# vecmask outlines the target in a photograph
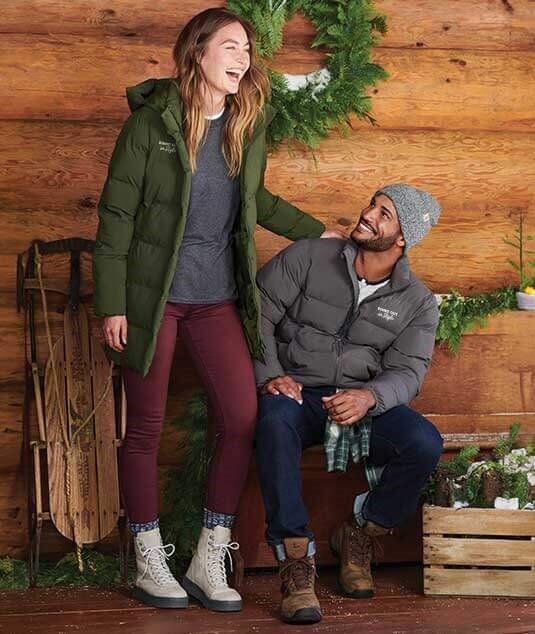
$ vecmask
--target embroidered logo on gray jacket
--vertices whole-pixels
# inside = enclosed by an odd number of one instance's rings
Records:
[[[398,316],[398,312],[393,311],[382,307],[378,307],[377,309],[378,313],[378,317],[379,317],[388,321],[392,321],[393,320]]]

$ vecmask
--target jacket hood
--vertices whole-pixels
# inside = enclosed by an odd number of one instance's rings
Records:
[[[126,88],[127,99],[130,110],[133,112],[144,106],[148,106],[158,110],[164,110],[170,99],[178,100],[178,92],[176,86],[170,78],[160,79],[150,78],[138,84]]]
[[[155,110],[161,112],[170,106],[181,113],[181,101],[176,84],[172,78],[164,78],[162,79],[150,78],[138,84],[127,88],[126,89],[127,100],[131,113],[145,106],[150,107]],[[275,109],[269,104],[266,104],[263,115],[258,118],[257,125],[269,125],[276,113]]]

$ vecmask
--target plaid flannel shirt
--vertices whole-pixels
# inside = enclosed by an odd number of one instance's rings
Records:
[[[324,439],[324,447],[328,472],[337,471],[346,471],[350,452],[354,463],[362,461],[365,469],[366,477],[371,490],[379,483],[379,481],[385,466],[377,466],[368,463],[367,459],[369,455],[372,417],[367,415],[357,423],[350,426],[338,424],[330,419],[327,420]]]

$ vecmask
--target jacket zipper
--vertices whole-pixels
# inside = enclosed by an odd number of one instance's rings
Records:
[[[354,312],[357,299],[355,295],[355,288],[352,280],[350,276],[350,280],[352,292],[352,301],[351,306],[346,316],[342,325],[334,336],[337,355],[337,362],[335,374],[335,382],[334,387],[339,388],[342,372],[342,357],[344,338],[345,338]]]

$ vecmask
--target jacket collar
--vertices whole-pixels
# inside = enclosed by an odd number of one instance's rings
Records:
[[[191,172],[191,168],[184,139],[182,122],[183,120],[183,105],[176,85],[174,81],[169,81],[165,103],[165,107],[161,113],[161,117],[168,132],[176,141],[179,156],[185,170]],[[250,139],[246,139],[244,146],[245,151],[268,126],[274,118],[276,111],[270,104],[266,104],[264,110],[255,123],[252,135]]]
[[[396,263],[390,277],[390,282],[389,286],[394,290],[401,290],[410,284],[410,280],[411,274],[408,257],[406,255],[402,255]],[[347,241],[342,250],[342,257],[345,257],[349,264],[353,265],[359,249],[355,242],[350,237]],[[384,289],[379,289],[378,293]]]

